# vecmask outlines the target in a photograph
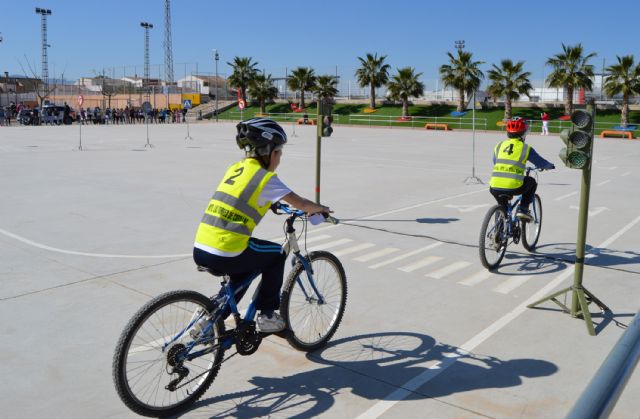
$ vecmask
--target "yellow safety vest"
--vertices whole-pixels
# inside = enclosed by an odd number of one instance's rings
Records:
[[[497,145],[494,150],[494,155],[496,159],[490,183],[490,188],[504,189],[508,190],[520,188],[524,182],[526,163],[528,159],[531,147],[519,139],[510,139],[502,142]]]
[[[260,207],[257,202],[265,185],[275,174],[263,168],[257,160],[251,158],[247,158],[229,167],[207,207],[197,232],[195,242],[208,247],[213,248],[225,253],[240,253],[246,249],[253,230],[270,207],[271,201]]]

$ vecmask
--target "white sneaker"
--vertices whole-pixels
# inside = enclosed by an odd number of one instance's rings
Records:
[[[284,320],[278,313],[274,312],[271,317],[267,316],[268,315],[262,313],[258,315],[257,320],[257,326],[260,332],[267,333],[273,333],[281,331],[285,329],[286,325]]]

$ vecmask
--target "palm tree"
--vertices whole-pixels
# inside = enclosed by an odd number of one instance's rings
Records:
[[[355,72],[360,87],[370,86],[370,108],[375,110],[375,89],[380,87],[387,83],[389,76],[388,72],[390,68],[390,65],[383,63],[387,55],[380,56],[378,59],[377,53],[373,55],[369,53],[367,53],[366,58],[358,57],[362,65]]]
[[[532,73],[523,71],[524,62],[520,61],[515,64],[509,59],[503,59],[500,68],[494,64],[492,69],[488,71],[488,78],[492,82],[488,87],[488,92],[494,97],[505,97],[505,108],[504,119],[510,119],[512,115],[512,102],[524,94],[529,96],[529,93],[533,88],[529,79]]]
[[[391,80],[387,83],[387,87],[391,100],[402,100],[402,117],[408,117],[408,103],[410,97],[417,97],[423,94],[424,90],[424,84],[418,80],[422,73],[416,74],[414,69],[410,67],[397,69],[397,74],[393,76]]]
[[[627,125],[629,121],[629,97],[636,94],[640,94],[640,64],[635,65],[633,54],[621,57],[617,56],[618,63],[605,68],[608,73],[603,86],[605,92],[608,96],[612,96],[622,94],[623,98],[621,117],[621,125]]]
[[[314,70],[312,68],[304,67],[298,67],[292,71],[287,81],[288,87],[295,91],[300,91],[300,103],[299,108],[304,109],[305,107],[305,99],[304,95],[306,91],[311,91],[315,84],[316,78]]]
[[[574,46],[567,46],[562,43],[563,52],[555,55],[547,60],[546,64],[552,66],[553,70],[549,75],[546,80],[549,86],[555,88],[563,88],[565,92],[565,114],[570,115],[573,110],[573,95],[575,90],[582,88],[588,91],[592,90],[593,65],[588,64],[588,60],[596,56],[595,52],[585,55],[581,43]]]
[[[248,87],[249,94],[260,103],[260,113],[266,113],[266,102],[274,99],[278,97],[278,90],[275,86],[270,74],[266,75],[262,74],[257,74],[250,83]]]
[[[227,62],[227,64],[233,68],[233,72],[229,78],[229,82],[232,87],[241,90],[242,98],[246,100],[247,99],[246,90],[252,80],[257,74],[258,71],[255,67],[259,64],[256,62],[252,62],[252,57],[241,57],[235,56],[232,63]]]
[[[470,95],[479,88],[481,81],[484,77],[483,72],[478,67],[484,62],[480,61],[472,61],[472,53],[463,51],[462,49],[458,49],[457,58],[449,52],[447,54],[449,58],[449,64],[442,65],[439,71],[445,87],[451,87],[458,90],[459,96],[457,111],[462,112],[465,106],[465,94]]]
[[[312,90],[314,91],[319,99],[328,99],[332,98],[337,95],[338,91],[337,86],[338,82],[335,76],[329,75],[324,75],[316,77],[316,83]]]

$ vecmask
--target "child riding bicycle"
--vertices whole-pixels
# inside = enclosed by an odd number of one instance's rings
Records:
[[[554,165],[540,156],[531,146],[524,142],[528,131],[528,125],[525,120],[520,117],[514,117],[506,123],[506,131],[509,139],[501,142],[494,148],[493,160],[494,166],[490,184],[490,192],[499,204],[506,209],[508,202],[507,196],[522,195],[522,199],[516,216],[524,221],[532,221],[528,208],[536,192],[537,184],[533,177],[525,176],[526,164],[528,160],[538,168],[548,170],[555,169]]]
[[[245,151],[245,158],[230,166],[218,186],[206,209],[196,234],[193,256],[196,265],[228,274],[232,284],[238,283],[257,270],[263,275],[256,303],[259,314],[257,320],[258,329],[262,332],[272,333],[284,330],[285,322],[276,311],[280,304],[280,289],[282,285],[286,255],[280,244],[252,237],[252,232],[273,203],[282,200],[309,214],[331,212],[330,208],[313,202],[296,194],[279,179],[275,172],[280,163],[283,147],[288,140],[284,129],[272,120],[264,118],[254,118],[237,124],[236,144]],[[240,300],[244,290],[236,295],[236,301]]]

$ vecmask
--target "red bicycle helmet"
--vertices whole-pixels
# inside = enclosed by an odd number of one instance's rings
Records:
[[[515,117],[507,121],[506,127],[506,131],[509,138],[519,138],[524,136],[528,130],[528,126],[526,122],[523,118],[519,117]]]

